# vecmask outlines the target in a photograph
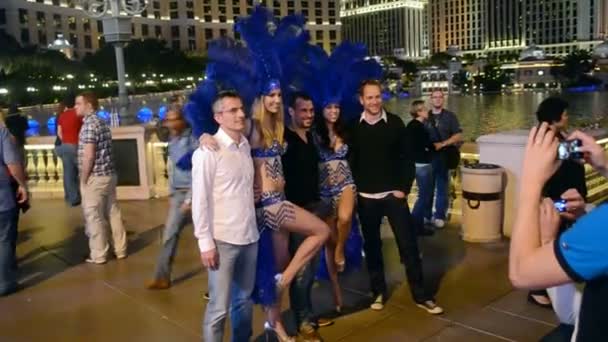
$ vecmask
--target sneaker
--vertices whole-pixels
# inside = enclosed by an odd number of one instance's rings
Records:
[[[209,292],[205,292],[203,296],[204,299],[209,301],[210,299],[210,297]]]
[[[432,300],[428,300],[421,303],[416,303],[417,306],[425,310],[429,313],[433,315],[439,315],[441,314],[445,311],[435,303],[436,302]]]
[[[119,260],[124,259],[126,259],[128,255],[125,253],[121,253],[123,254],[116,254],[116,258]]]
[[[305,322],[300,325],[299,329],[298,340],[302,341],[311,342],[319,342],[323,341],[323,340],[317,330],[310,324]]]
[[[433,221],[431,219],[425,218],[423,220],[424,225],[432,225],[433,223]]]
[[[374,310],[375,311],[380,311],[384,309],[383,299],[383,295],[378,295],[375,299],[373,303],[370,305],[370,309]]]
[[[325,327],[333,325],[335,323],[332,319],[324,318],[318,318],[316,322],[316,325],[319,327]]]
[[[434,219],[433,221],[433,225],[437,228],[443,228],[445,225],[445,221],[442,219]]]
[[[90,258],[86,258],[85,261],[87,263],[101,265],[106,263],[108,261],[104,260],[97,260],[97,261]]]

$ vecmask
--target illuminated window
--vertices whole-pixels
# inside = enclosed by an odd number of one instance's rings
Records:
[[[69,16],[68,19],[68,26],[70,30],[76,30],[76,18],[73,16]]]

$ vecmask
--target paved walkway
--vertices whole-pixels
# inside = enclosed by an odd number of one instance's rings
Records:
[[[64,341],[200,341],[201,319],[205,304],[202,295],[206,288],[206,272],[202,271],[191,229],[187,229],[181,241],[174,269],[174,286],[170,290],[157,292],[146,290],[143,285],[152,274],[157,255],[162,227],[167,209],[167,200],[134,201],[120,202],[129,234],[130,256],[125,260],[112,260],[103,266],[82,263],[87,252],[87,241],[83,234],[81,208],[68,208],[59,200],[37,200],[21,221],[18,251],[21,270],[19,279],[25,289],[11,296],[0,299],[0,341]],[[384,248],[388,280],[392,293],[385,310],[376,313],[366,308],[369,302],[367,273],[363,271],[342,277],[347,313],[336,320],[336,325],[320,329],[325,341],[536,341],[554,327],[556,322],[551,311],[527,304],[524,292],[512,290],[507,277],[508,244],[477,245],[460,242],[457,226],[453,224],[433,237],[421,239],[427,280],[438,289],[437,300],[447,311],[442,317],[432,317],[413,305],[404,278],[404,271],[398,261],[395,244],[391,238],[385,239]],[[332,301],[327,284],[321,282],[314,290],[315,309],[320,313],[331,311]],[[254,332],[256,339],[263,341],[261,309],[255,308]]]

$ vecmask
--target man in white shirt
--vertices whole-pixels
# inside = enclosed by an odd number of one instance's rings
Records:
[[[192,158],[192,211],[194,227],[203,265],[208,269],[208,284],[210,296],[203,323],[203,340],[210,342],[223,341],[224,324],[229,310],[231,314],[232,341],[248,341],[252,334],[252,303],[250,298],[254,287],[256,269],[258,233],[255,216],[253,186],[254,172],[249,143],[242,133],[245,123],[245,116],[241,99],[238,94],[231,92],[224,92],[219,94],[213,106],[214,119],[218,122],[220,128],[214,136],[219,145],[219,150],[197,149]]]

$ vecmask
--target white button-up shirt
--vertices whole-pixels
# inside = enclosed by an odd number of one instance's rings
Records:
[[[361,114],[359,122],[365,121],[366,122],[370,125],[374,125],[379,122],[383,120],[385,122],[389,121],[385,110],[383,109],[382,108],[382,112],[379,118],[377,117],[372,120],[369,116],[366,115],[365,111]]]
[[[211,251],[215,246],[215,240],[237,245],[246,245],[256,242],[259,238],[255,214],[253,188],[254,170],[250,146],[246,138],[242,136],[238,144],[220,128],[214,136],[219,145],[219,151],[212,151],[208,149],[197,149],[194,153],[192,159],[192,214],[194,226],[194,233],[198,241],[198,245],[201,252]]]

